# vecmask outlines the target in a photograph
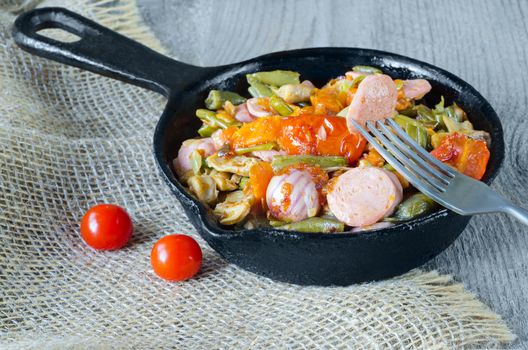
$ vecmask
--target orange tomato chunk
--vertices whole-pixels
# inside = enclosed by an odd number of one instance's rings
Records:
[[[276,141],[279,135],[281,127],[281,116],[271,116],[269,117],[265,117],[259,118],[251,122],[245,124],[231,136],[231,145],[234,149],[252,146]]]
[[[366,141],[360,134],[354,133],[350,133],[347,127],[345,118],[322,115],[309,115],[308,114],[295,117],[291,117],[283,119],[281,133],[278,139],[279,144],[284,151],[289,154],[305,154],[329,156],[331,155],[346,157],[349,163],[355,162],[361,155],[366,145]]]
[[[431,153],[433,156],[443,162],[452,166],[462,173],[475,179],[480,180],[484,174],[486,169],[490,154],[485,142],[481,140],[474,140],[465,135],[457,133],[444,137],[439,146],[434,149]]]
[[[270,163],[266,162],[259,162],[251,167],[249,174],[249,185],[255,199],[255,203],[261,203],[262,209],[266,209],[266,193],[268,185],[271,179],[274,175],[274,173]]]

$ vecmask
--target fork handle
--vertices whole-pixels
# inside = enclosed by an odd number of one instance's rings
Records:
[[[520,207],[513,204],[507,203],[509,204],[504,207],[504,212],[513,216],[523,223],[524,225],[528,225],[528,210],[526,210]]]

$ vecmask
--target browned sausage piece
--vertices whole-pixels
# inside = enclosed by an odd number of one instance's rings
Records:
[[[424,79],[416,79],[412,80],[407,80],[403,81],[403,89],[405,96],[409,99],[415,100],[420,99],[431,90],[432,87],[428,81]]]
[[[366,167],[364,168],[354,168],[339,176],[329,190],[327,197],[328,204],[333,214],[341,221],[350,226],[355,227],[371,225],[392,214],[396,207],[402,199],[402,195],[403,191],[401,185],[395,176],[390,172],[384,169],[373,167]]]
[[[349,107],[347,115],[347,125],[350,132],[356,132],[355,128],[350,121],[354,120],[364,127],[366,121],[374,121],[392,117],[394,116],[397,99],[397,91],[396,86],[393,81],[389,76],[381,74],[366,76],[363,81],[359,84],[358,89]]]

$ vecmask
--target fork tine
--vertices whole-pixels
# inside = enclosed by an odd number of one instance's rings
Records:
[[[376,128],[375,124],[370,121],[366,123],[370,132],[375,135],[378,139],[380,144],[384,146],[389,152],[407,168],[417,175],[421,176],[422,182],[426,182],[432,185],[438,190],[442,192],[446,190],[446,185],[440,182],[434,178],[429,175],[423,168],[411,159],[404,154],[393,144]]]
[[[392,119],[387,119],[388,124],[395,130],[397,135],[409,145],[412,146],[412,149],[425,160],[433,164],[433,165],[452,177],[456,175],[455,171],[431,155],[425,150],[414,140]]]
[[[389,129],[385,124],[383,120],[378,120],[377,124],[385,136],[396,146],[415,162],[422,166],[422,168],[429,172],[432,175],[443,181],[447,186],[452,178],[446,175],[440,171],[435,167],[428,163],[421,157],[416,154],[411,148]]]
[[[356,122],[356,121],[352,120],[351,121],[354,126],[362,135],[380,154],[384,159],[400,173],[419,190],[429,196],[433,198],[437,197],[439,193],[437,189],[427,183],[422,181],[414,174],[410,171],[401,163],[377,141],[369,133],[369,132]]]

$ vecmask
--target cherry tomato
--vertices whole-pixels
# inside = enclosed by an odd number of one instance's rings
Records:
[[[162,278],[171,281],[181,281],[189,279],[195,275],[199,271],[202,260],[202,253],[199,245],[192,237],[181,234],[174,234],[163,237],[156,242],[151,252],[151,263],[155,273]]]
[[[87,244],[93,248],[100,250],[113,250],[123,247],[128,241],[132,235],[133,227],[132,220],[126,211],[122,208],[116,205],[110,204],[101,204],[92,207],[86,212],[81,221],[80,231],[83,239]]]

